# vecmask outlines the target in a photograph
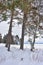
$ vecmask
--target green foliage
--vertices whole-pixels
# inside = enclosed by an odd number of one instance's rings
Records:
[[[30,3],[34,1],[35,0],[28,0],[28,3]]]
[[[15,7],[18,7],[19,5],[20,0],[14,0],[9,2],[8,0],[7,4],[7,8],[11,10],[13,9],[14,11]]]
[[[14,0],[14,4],[18,7],[18,6],[20,2],[20,0]]]
[[[3,4],[5,3],[0,3],[0,9],[8,10],[6,9],[8,9],[12,11],[13,10],[14,12],[15,8],[16,7],[20,7],[20,10],[21,8],[23,12],[29,12],[30,8],[30,2],[34,1],[32,0],[10,0],[12,1],[7,0],[7,4],[6,2],[7,6],[5,5]],[[3,20],[6,20],[7,17],[6,14],[3,14],[2,18],[3,16]]]
[[[37,34],[35,37],[36,38],[38,38]]]
[[[0,10],[5,9],[5,5],[4,4],[0,2]]]
[[[11,9],[11,5],[8,1],[7,6],[8,4],[7,8],[10,9]]]
[[[30,11],[31,7],[31,2],[34,0],[21,0],[20,2],[20,6],[18,6],[22,9],[23,13],[24,11],[25,13]]]
[[[0,10],[2,7],[2,3],[0,3]]]
[[[6,21],[7,19],[6,13],[3,13],[2,15],[3,21]]]

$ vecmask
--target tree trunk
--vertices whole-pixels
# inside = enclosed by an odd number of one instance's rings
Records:
[[[14,13],[12,9],[12,11],[10,23],[9,30],[7,36],[6,46],[8,47],[8,51],[10,51],[10,46],[12,39],[12,26],[13,14]]]
[[[33,51],[35,42],[36,33],[34,31],[34,36],[33,43],[31,45],[31,51]]]
[[[10,42],[8,45],[8,51],[10,51]]]
[[[9,33],[8,38],[8,51],[10,51],[10,45],[12,41],[11,35]]]
[[[22,33],[21,40],[20,49],[24,50],[23,49],[24,43],[24,36],[25,24],[27,19],[27,15],[25,13],[24,15],[23,22],[22,29]]]

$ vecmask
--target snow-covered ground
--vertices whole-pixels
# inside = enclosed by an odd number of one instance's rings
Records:
[[[7,51],[7,49],[4,44],[2,44],[2,43],[0,44],[0,65],[43,65],[43,38],[40,37],[40,38],[37,38],[35,43],[37,43],[37,44],[35,44],[35,49],[34,52],[32,52],[30,51],[30,48],[31,47],[30,45],[29,42],[26,41],[28,40],[28,36],[25,36],[24,41],[26,43],[24,44],[24,50],[20,50],[19,48],[20,48],[20,45],[11,45],[10,52]],[[0,32],[2,34],[3,37],[8,32],[9,24],[7,24],[9,22],[9,20],[5,22],[6,21],[0,23]],[[22,26],[21,25],[19,26],[18,25],[15,25],[12,30],[12,33],[13,35],[18,35],[20,39],[21,38],[21,30],[22,30]],[[27,43],[28,43],[28,44]],[[40,44],[39,44],[40,43]]]
[[[29,48],[29,45],[27,48],[26,44],[24,50],[20,50],[18,45],[12,46],[11,45],[11,50],[12,51],[8,52],[6,47],[5,49],[5,46],[2,44],[0,44],[0,65],[37,65],[35,64],[39,65],[43,65],[43,49],[40,48],[40,45],[38,45],[39,47],[38,49],[36,45],[35,44],[36,50],[35,48],[34,52],[31,52]]]

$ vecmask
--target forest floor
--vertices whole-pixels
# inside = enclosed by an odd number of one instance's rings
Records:
[[[34,52],[31,52],[30,49],[30,45],[26,44],[24,46],[24,50],[20,50],[19,47],[21,46],[17,45],[12,45],[10,49],[10,52],[7,51],[7,49],[4,44],[0,44],[0,65],[43,65],[43,44],[37,44],[36,43]]]

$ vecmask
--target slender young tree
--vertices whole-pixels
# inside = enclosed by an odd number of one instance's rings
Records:
[[[9,4],[7,8],[11,11],[11,16],[9,28],[7,36],[7,40],[6,41],[7,45],[5,46],[8,46],[8,51],[10,51],[10,45],[12,41],[12,29],[13,17],[15,13],[15,9],[17,5],[18,7],[19,1],[19,0],[18,1],[14,0],[12,0],[10,4],[8,3]]]
[[[24,34],[25,24],[27,20],[27,15],[29,12],[31,8],[31,5],[30,5],[33,0],[21,0],[21,3],[20,3],[23,13],[24,11],[23,19],[22,30],[21,40],[20,49],[24,50],[23,49],[24,43]]]
[[[29,15],[31,19],[30,22],[27,22],[28,26],[27,24],[28,27],[29,25],[28,30],[30,36],[32,35],[33,36],[32,39],[30,38],[29,39],[31,46],[31,51],[33,51],[35,42],[36,34],[36,33],[38,30],[40,22],[39,21],[39,16],[37,12],[37,8],[33,7],[32,7],[31,11],[33,12],[29,14],[31,15]]]
[[[4,11],[7,11],[7,12],[10,11],[11,13],[10,14],[11,14],[9,19],[10,19],[10,25],[9,25],[9,30],[8,30],[8,33],[6,38],[6,47],[8,47],[8,51],[10,51],[10,45],[12,43],[12,23],[13,23],[13,17],[15,16],[15,8],[18,7],[18,4],[19,4],[19,0],[12,0],[12,1],[9,1],[7,0],[5,3],[1,3],[1,6],[0,7],[2,14]],[[7,15],[6,15],[6,13],[3,14],[3,19],[5,20]],[[5,7],[3,8],[3,7]],[[3,10],[5,10],[3,11]],[[3,4],[3,5],[2,4]],[[5,5],[6,4],[6,5]]]
[[[9,6],[8,7],[11,11],[11,16],[9,28],[7,36],[6,45],[7,47],[8,45],[8,51],[10,51],[10,45],[12,41],[12,25],[14,12],[14,2],[12,0],[12,4]]]

